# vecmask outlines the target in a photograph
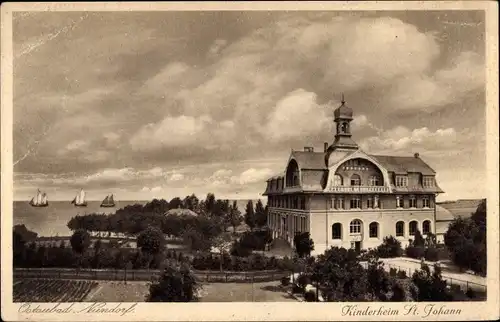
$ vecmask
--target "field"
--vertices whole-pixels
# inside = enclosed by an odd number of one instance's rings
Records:
[[[73,280],[41,279],[19,279],[14,285],[14,302],[144,302],[149,290],[149,282],[134,281],[125,283],[121,281],[95,281]],[[200,302],[277,302],[296,301],[278,287],[279,282],[269,282],[249,283],[202,283],[203,287],[200,293]]]
[[[98,286],[98,283],[94,281],[68,280],[44,279],[24,279],[15,283],[13,289],[13,302],[80,302],[94,289]]]

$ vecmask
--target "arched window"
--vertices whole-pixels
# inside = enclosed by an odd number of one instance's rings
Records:
[[[354,174],[351,176],[350,183],[351,181],[351,186],[360,186],[361,184],[361,179],[359,175],[358,174]]]
[[[409,232],[410,236],[414,236],[416,232],[418,229],[418,225],[417,221],[411,221],[409,224]]]
[[[423,234],[427,234],[431,232],[431,224],[430,220],[425,220],[423,223],[422,229],[423,233]]]
[[[360,220],[356,219],[352,221],[351,220],[350,227],[350,233],[353,234],[360,234],[362,230],[362,224]]]
[[[369,237],[372,238],[378,238],[379,234],[379,224],[376,222],[371,222],[369,226]]]
[[[375,176],[370,176],[369,181],[369,185],[372,186],[379,186],[380,184],[380,180],[379,176],[377,176],[373,175]]]
[[[399,237],[403,237],[404,235],[405,223],[402,221],[398,221],[396,224],[396,236]]]
[[[343,184],[343,180],[342,176],[341,176],[337,174],[335,174],[333,180],[333,185],[336,186],[342,186]]]
[[[336,223],[332,225],[332,239],[342,239],[342,225],[340,223]]]

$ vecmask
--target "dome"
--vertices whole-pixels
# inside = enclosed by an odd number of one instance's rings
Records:
[[[352,118],[353,114],[353,110],[344,103],[346,102],[342,102],[342,105],[335,110],[334,113],[334,117],[337,118]]]

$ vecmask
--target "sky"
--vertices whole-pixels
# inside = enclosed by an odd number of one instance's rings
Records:
[[[50,200],[68,200],[82,187],[90,199],[101,200],[107,193],[114,193],[117,199],[130,200],[182,197],[192,193],[203,196],[212,191],[217,197],[232,199],[261,198],[268,177],[284,171],[291,149],[300,150],[309,145],[321,150],[324,142],[332,143],[334,138],[333,110],[340,105],[341,93],[354,112],[353,138],[366,153],[410,156],[417,152],[437,173],[437,182],[445,192],[438,200],[486,197],[485,72],[484,13],[480,11],[392,11],[259,12],[228,11],[192,12],[59,12],[15,13],[13,17],[14,73],[14,199],[28,199],[39,188],[47,192]]]

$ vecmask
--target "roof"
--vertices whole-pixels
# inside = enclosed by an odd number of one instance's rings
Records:
[[[455,218],[453,214],[447,209],[437,204],[436,205],[436,221],[453,221]]]
[[[418,157],[413,156],[409,157],[405,156],[398,156],[376,155],[369,155],[377,160],[380,164],[390,172],[393,172],[397,174],[405,174],[409,172],[414,172],[421,173],[424,175],[435,175],[436,172],[426,163],[422,159]]]
[[[319,152],[297,151],[292,151],[291,155],[297,162],[300,169],[323,170],[327,169],[325,162],[325,157],[324,159],[325,153],[323,152]]]
[[[482,199],[461,199],[461,200],[441,202],[436,204],[441,207],[446,209],[452,213],[455,218],[459,217],[466,218],[471,216],[477,209],[477,208],[482,201]]]
[[[342,105],[337,108],[334,112],[334,116],[335,118],[344,117],[352,118],[353,114],[353,112],[352,108],[351,108],[346,105],[345,106],[345,102],[342,102]]]
[[[165,214],[166,216],[170,215],[185,216],[198,216],[198,214],[193,211],[189,209],[179,208],[175,209],[172,209],[168,210]]]

